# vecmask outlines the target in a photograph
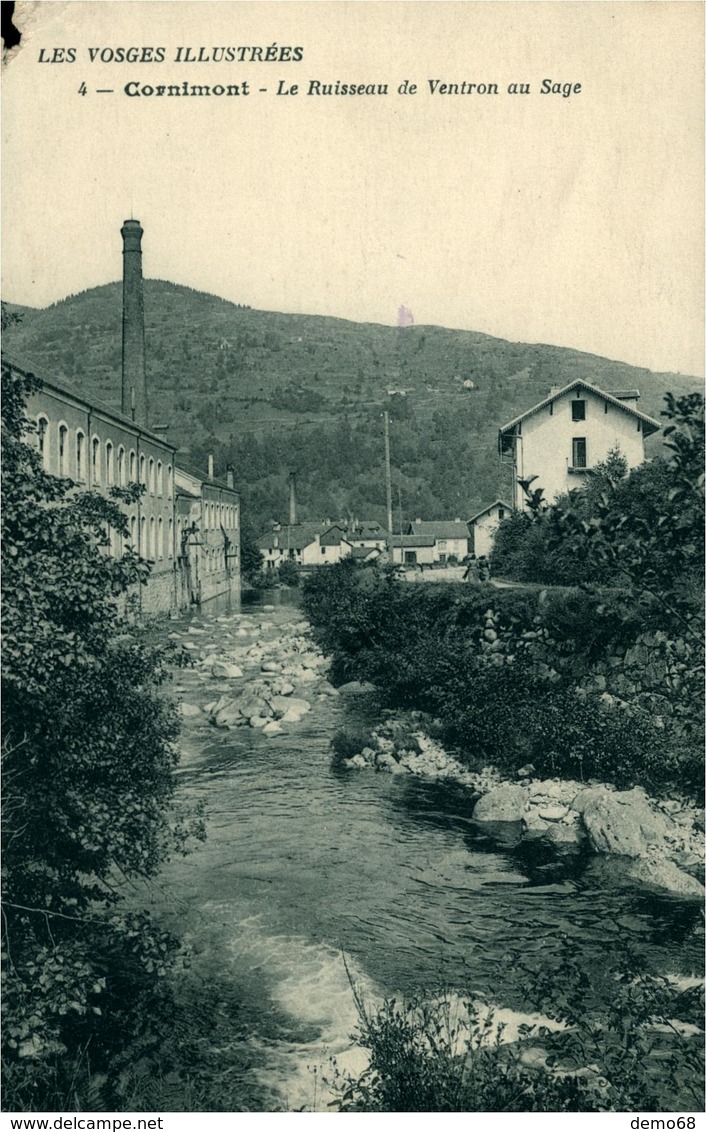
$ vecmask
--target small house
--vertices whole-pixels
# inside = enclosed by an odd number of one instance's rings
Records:
[[[393,564],[400,565],[414,566],[433,565],[435,558],[435,541],[432,536],[409,535],[392,536],[392,558]]]
[[[469,552],[469,529],[467,523],[458,518],[453,520],[425,521],[418,519],[408,525],[406,534],[432,539],[434,548],[433,555],[433,562],[444,566],[452,558],[460,562],[464,559]]]
[[[471,540],[471,551],[477,558],[490,556],[498,527],[505,517],[511,513],[512,508],[502,500],[498,499],[474,515],[468,522]]]

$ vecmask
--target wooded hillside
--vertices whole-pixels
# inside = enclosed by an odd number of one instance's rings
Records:
[[[467,517],[494,498],[509,494],[509,472],[497,460],[497,427],[578,375],[607,389],[640,388],[642,410],[658,416],[665,392],[691,392],[703,383],[694,377],[656,373],[565,348],[509,342],[478,333],[432,326],[390,327],[323,317],[259,311],[164,281],[145,281],[146,339],[151,422],[167,425],[186,462],[205,470],[208,451],[215,454],[217,475],[233,462],[245,509],[258,528],[274,518],[287,518],[287,472],[297,470],[300,519],[354,516],[385,520],[382,411],[390,409],[395,528],[401,519]],[[72,382],[87,395],[119,408],[121,356],[121,284],[116,282],[72,296],[43,310],[11,306],[23,318],[5,334],[5,345],[21,364],[46,377]]]

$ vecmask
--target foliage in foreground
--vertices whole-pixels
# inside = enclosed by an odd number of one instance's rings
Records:
[[[92,1065],[103,1066],[133,1031],[135,1018],[166,972],[176,942],[152,923],[147,914],[126,911],[121,899],[127,881],[152,877],[170,852],[183,849],[190,833],[200,834],[200,824],[173,807],[176,715],[158,692],[166,672],[160,657],[120,615],[118,602],[145,579],[147,567],[130,552],[116,560],[106,554],[110,526],[127,536],[126,522],[116,502],[74,490],[72,482],[45,474],[35,450],[22,439],[31,426],[24,418],[24,401],[35,382],[3,371],[3,576],[5,641],[2,660],[3,880],[4,1043],[5,1107],[31,1110],[70,1107],[76,1062],[89,1047]],[[114,489],[125,496],[139,489]]]
[[[356,1040],[369,1051],[369,1066],[357,1079],[334,1068],[334,1089],[342,1112],[506,1112],[701,1111],[703,988],[679,991],[667,979],[611,972],[607,994],[597,997],[587,975],[577,970],[571,959],[565,957],[559,974],[552,972],[551,987],[542,987],[539,978],[529,973],[529,985],[548,1024],[560,1020],[564,1029],[551,1030],[549,1025],[521,1023],[516,1035],[505,1033],[505,1025],[481,1001],[443,994],[434,999],[389,1000],[373,1012],[358,998],[359,1027]],[[562,1003],[547,1010],[547,1001]]]

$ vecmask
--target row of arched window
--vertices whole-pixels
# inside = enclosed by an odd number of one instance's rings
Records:
[[[38,447],[45,470],[80,481],[88,481],[87,468],[90,459],[91,484],[124,486],[137,481],[146,487],[150,495],[163,497],[166,478],[166,497],[172,498],[174,485],[172,465],[136,452],[121,445],[115,450],[112,441],[106,440],[103,445],[98,436],[93,436],[88,447],[86,435],[79,427],[71,440],[69,427],[63,420],[58,423],[54,442],[50,435],[50,423],[45,414],[37,416]],[[164,560],[166,539],[166,558],[174,557],[174,534],[173,519],[169,517],[165,524],[163,518],[131,515],[129,519],[129,536],[124,538],[111,528],[110,535],[110,554],[117,558],[130,546],[144,558],[154,561]],[[203,530],[214,530],[222,528],[238,530],[238,506],[217,501],[203,501]],[[208,548],[205,558],[207,572],[214,573],[224,570],[226,566],[225,548]],[[180,516],[177,520],[177,555],[180,551],[182,520]]]
[[[238,510],[236,506],[212,501],[203,503],[203,526],[204,530],[224,528],[237,529],[238,525]]]
[[[166,526],[166,549],[165,545],[165,525],[162,517],[141,517],[138,524],[137,516],[133,515],[129,520],[129,533],[125,538],[111,527],[109,535],[110,539],[110,552],[113,557],[119,557],[128,549],[133,549],[143,558],[154,561],[162,561],[165,557],[173,559],[173,518],[168,518]]]
[[[165,470],[162,461],[141,454],[138,458],[134,448],[127,452],[122,444],[115,450],[113,442],[108,439],[102,447],[99,436],[92,436],[90,444],[91,483],[124,486],[131,482],[138,482],[146,487],[150,495],[164,496]],[[38,446],[44,469],[60,476],[71,476],[78,481],[87,481],[87,445],[85,433],[80,429],[76,430],[72,445],[68,426],[63,422],[58,422],[55,453],[50,435],[49,420],[43,413],[37,419]],[[173,470],[171,464],[166,464],[166,497],[171,498],[173,491]]]
[[[224,548],[209,548],[206,553],[205,558],[205,569],[207,573],[218,573],[224,571],[226,567],[226,556]]]

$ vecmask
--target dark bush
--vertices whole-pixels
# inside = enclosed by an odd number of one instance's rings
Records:
[[[333,680],[367,679],[380,688],[388,707],[422,710],[440,718],[445,742],[454,746],[462,760],[475,765],[492,762],[509,774],[531,761],[541,774],[610,781],[623,788],[640,783],[654,793],[676,788],[699,793],[698,696],[683,689],[691,672],[688,652],[678,663],[684,671],[677,701],[665,696],[665,674],[680,654],[656,633],[649,635],[636,607],[622,591],[496,589],[491,586],[462,587],[458,585],[410,586],[384,574],[343,563],[306,581],[303,601],[320,645],[332,655]]]

